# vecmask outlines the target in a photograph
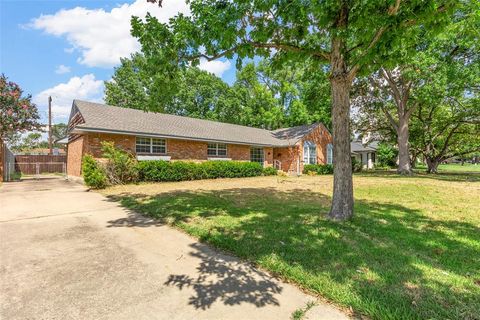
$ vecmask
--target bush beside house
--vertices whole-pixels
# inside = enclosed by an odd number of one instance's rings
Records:
[[[140,181],[180,181],[205,179],[228,178],[253,177],[263,175],[263,170],[261,164],[253,162],[225,161],[209,161],[198,163],[179,161],[172,162],[162,161],[146,161],[138,163]]]
[[[131,183],[139,181],[159,182],[225,178],[234,178],[275,175],[277,174],[277,170],[272,167],[263,168],[261,164],[254,162],[232,161],[207,161],[199,163],[184,161],[174,161],[172,162],[160,160],[156,161],[142,161],[138,162],[132,154],[116,147],[110,142],[102,142],[103,159],[98,161],[90,155],[85,155],[82,160],[82,166],[84,181],[87,186],[96,189],[104,188],[108,185],[113,185]]]

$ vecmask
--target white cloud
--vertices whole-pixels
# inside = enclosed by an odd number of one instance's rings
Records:
[[[71,71],[71,68],[62,64],[60,65],[56,68],[55,73],[59,74],[63,74],[68,73]]]
[[[43,15],[31,21],[31,27],[42,30],[48,34],[60,37],[65,37],[71,46],[67,52],[73,48],[79,51],[81,55],[77,62],[92,67],[112,67],[119,63],[119,57],[127,57],[141,48],[138,41],[130,35],[130,20],[133,15],[143,18],[149,12],[163,23],[180,12],[188,14],[190,10],[184,0],[174,0],[164,1],[162,7],[149,3],[145,0],[137,0],[131,4],[123,4],[108,11],[101,9],[89,9],[82,7],[78,7],[71,9],[63,9],[51,15]]]
[[[70,111],[73,99],[78,99],[96,102],[102,102],[103,91],[104,87],[102,80],[96,80],[94,74],[88,74],[78,78],[78,76],[70,78],[68,82],[59,84],[51,88],[45,90],[34,96],[33,100],[39,107],[40,112],[43,117],[48,117],[48,97],[52,96],[52,112],[54,121],[67,121]]]
[[[216,60],[212,61],[208,61],[204,59],[202,59],[198,67],[203,70],[213,73],[219,77],[221,77],[224,72],[229,69],[231,65],[230,61],[226,60],[224,61]]]

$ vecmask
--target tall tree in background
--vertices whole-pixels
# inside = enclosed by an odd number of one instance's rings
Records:
[[[359,110],[355,119],[359,129],[375,131],[388,140],[389,130],[395,135],[399,153],[398,173],[403,174],[411,174],[410,160],[415,160],[418,154],[423,153],[429,164],[428,172],[435,172],[439,162],[453,155],[447,145],[455,141],[460,142],[459,128],[464,132],[462,136],[466,147],[474,129],[465,127],[466,122],[472,123],[477,115],[475,104],[471,103],[478,92],[480,55],[479,40],[480,17],[472,11],[458,10],[452,22],[443,32],[434,38],[426,39],[415,46],[417,54],[399,58],[394,68],[383,67],[377,72],[357,82],[359,95],[354,101]],[[409,128],[412,121],[417,121],[414,133],[415,146],[411,148],[409,142],[410,132]],[[450,132],[449,138],[441,138],[445,132]],[[471,150],[471,146],[462,151]],[[437,149],[441,143],[441,148]]]
[[[242,59],[261,56],[278,61],[292,60],[300,62],[313,58],[329,64],[332,101],[332,120],[335,163],[333,197],[329,217],[336,220],[344,220],[353,217],[353,192],[350,145],[350,92],[352,81],[360,71],[368,71],[377,62],[381,63],[389,59],[389,55],[405,45],[416,40],[420,30],[428,30],[447,22],[456,0],[426,0],[421,3],[396,1],[353,1],[343,0],[326,2],[320,1],[257,1],[191,0],[190,4],[191,16],[179,14],[167,23],[162,23],[148,14],[145,22],[138,18],[132,18],[132,34],[139,39],[150,70],[159,77],[154,81],[171,83],[182,69],[186,68],[191,62],[194,66],[202,59],[237,58],[237,66],[242,65]],[[159,0],[148,0],[155,3]]]
[[[68,133],[68,128],[67,124],[63,123],[59,123],[57,124],[53,124],[52,127],[52,135],[53,141],[56,141],[64,138],[67,137]]]
[[[39,121],[40,117],[36,105],[31,102],[31,95],[24,96],[23,91],[18,84],[8,80],[8,79],[3,73],[0,77],[0,139],[7,139],[9,135],[22,132],[34,130],[38,130],[42,127]]]
[[[192,67],[182,70],[174,81],[177,88],[176,92],[169,101],[165,99],[163,91],[152,81],[146,70],[145,59],[142,54],[135,54],[129,59],[121,59],[121,65],[116,68],[111,81],[105,81],[105,101],[109,104],[131,108],[165,112],[167,113],[270,129],[321,122],[330,127],[330,91],[327,72],[316,72],[314,77],[310,76],[314,61],[304,64],[286,65],[275,67],[265,59],[256,65],[252,62],[245,64],[238,70],[234,84],[230,86],[218,77],[208,72]],[[157,102],[163,98],[163,105]]]
[[[105,103],[122,107],[154,111],[232,123],[238,123],[239,119],[238,101],[234,100],[233,94],[229,86],[219,78],[212,74],[194,67],[188,68],[179,73],[177,78],[170,83],[164,83],[160,86],[153,81],[154,77],[148,74],[144,56],[140,54],[135,54],[129,59],[125,58],[121,59],[121,65],[116,67],[112,80],[105,82]],[[174,82],[176,90],[174,94],[169,97],[162,88],[170,87]]]

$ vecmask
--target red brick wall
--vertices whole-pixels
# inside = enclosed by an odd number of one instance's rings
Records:
[[[67,154],[67,175],[70,176],[77,176],[77,177],[81,176],[81,162],[83,154],[84,148],[84,136],[81,136],[74,140],[68,143]]]
[[[327,154],[327,144],[332,143],[332,137],[328,131],[323,125],[319,125],[294,146],[282,148],[274,148],[274,160],[280,160],[282,169],[284,172],[297,173],[297,161],[300,160],[300,174],[303,170],[303,145],[305,141],[311,141],[315,143],[317,148],[317,164],[326,164]]]
[[[323,125],[319,125],[318,127],[313,130],[302,139],[300,147],[300,152],[302,163],[301,167],[303,171],[303,143],[306,141],[311,141],[315,143],[317,148],[317,164],[326,164],[327,160],[327,146],[329,143],[333,143],[332,137],[328,131]]]
[[[227,156],[233,160],[246,161],[250,161],[250,146],[246,145],[235,145],[229,144],[231,145],[227,145]]]
[[[274,148],[273,150],[274,160],[279,160],[281,163],[281,170],[286,172],[295,173],[297,172],[297,161],[299,152],[298,151],[298,146],[291,146],[293,147],[278,148]]]
[[[105,141],[114,142],[115,146],[119,147],[127,151],[134,153],[135,151],[135,136],[123,135],[114,134],[94,133],[90,133],[85,135],[86,139],[84,152],[92,155],[97,158],[102,158],[102,147],[101,143]]]
[[[273,166],[273,159],[274,155],[273,152],[273,148],[271,147],[265,147],[264,150],[264,166],[267,167]]]
[[[207,160],[207,143],[203,142],[172,139],[167,139],[166,144],[167,151],[167,155],[171,157],[172,160],[192,160],[196,161],[201,160]]]

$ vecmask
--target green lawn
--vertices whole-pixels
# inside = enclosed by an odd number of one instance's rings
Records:
[[[466,162],[463,166],[460,164],[445,164],[439,165],[439,171],[442,172],[449,172],[447,171],[454,172],[469,172],[480,173],[480,164],[475,165],[467,163]]]
[[[480,173],[480,164],[474,165],[475,164],[466,163],[462,166],[461,164],[450,163],[452,164],[442,164],[438,166],[439,173],[455,173],[459,172],[466,173]],[[416,169],[422,170],[426,170],[426,166],[419,165]]]
[[[108,189],[104,192],[127,207],[157,218],[217,247],[251,261],[277,275],[292,282],[314,294],[320,295],[338,305],[375,319],[480,319],[480,175],[448,175],[401,177],[387,173],[355,175],[355,217],[351,222],[337,223],[325,219],[331,199],[332,176],[323,176],[294,178],[267,177],[121,186]]]

